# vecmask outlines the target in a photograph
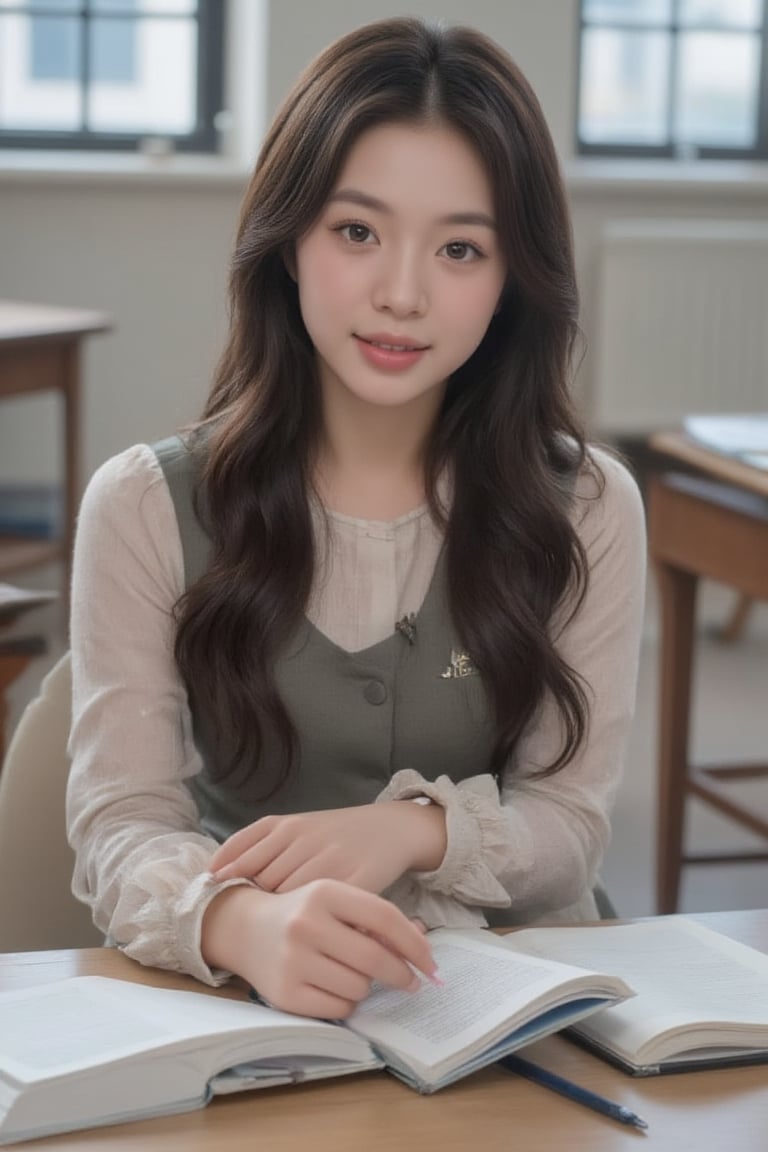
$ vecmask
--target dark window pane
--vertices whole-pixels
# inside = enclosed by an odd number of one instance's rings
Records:
[[[75,18],[66,18],[35,16],[30,18],[30,73],[33,80],[42,81],[67,81],[76,79],[79,74],[80,62],[79,21]]]
[[[677,121],[675,125],[675,136],[679,141],[716,147],[749,148],[754,146],[757,133],[757,98],[760,62],[760,44],[758,36],[738,33],[691,32],[680,35]]]
[[[76,22],[57,17],[45,19],[9,12],[2,15],[0,43],[0,130],[46,132],[74,131],[81,126],[81,97],[79,39],[68,34]],[[63,28],[65,35],[58,35]],[[39,71],[35,75],[35,63]]]
[[[96,83],[121,84],[133,84],[136,80],[137,56],[137,30],[135,21],[118,19],[93,19],[90,28],[90,72],[92,81]]]
[[[112,77],[102,76],[91,85],[88,96],[88,124],[92,130],[152,134],[184,134],[194,130],[196,122],[197,49],[196,21],[184,18],[168,19],[158,18],[139,22],[136,34],[134,73],[129,83],[121,85],[113,82]],[[94,20],[94,25],[112,23],[122,24],[130,22]]]
[[[585,143],[604,143],[627,142],[644,145],[663,145],[667,138],[668,77],[670,42],[669,35],[662,32],[640,32],[605,29],[588,29],[582,36],[581,89],[580,100],[580,136]]]

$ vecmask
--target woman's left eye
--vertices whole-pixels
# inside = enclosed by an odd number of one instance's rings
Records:
[[[453,241],[445,245],[442,251],[454,262],[470,262],[482,258],[482,253],[476,246],[468,242],[460,241]]]

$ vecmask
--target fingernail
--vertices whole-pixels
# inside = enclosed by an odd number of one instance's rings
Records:
[[[440,975],[437,967],[432,973],[428,975],[428,978],[432,984],[436,986],[441,988],[446,986],[445,982]]]

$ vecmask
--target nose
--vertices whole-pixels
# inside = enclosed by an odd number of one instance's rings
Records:
[[[378,310],[402,318],[424,314],[428,305],[428,294],[426,280],[423,269],[416,253],[404,249],[390,252],[380,265],[379,276],[374,289],[373,300],[374,307]]]

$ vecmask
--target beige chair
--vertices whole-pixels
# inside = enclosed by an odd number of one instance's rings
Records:
[[[70,886],[75,858],[65,836],[65,793],[69,762],[66,752],[71,713],[70,654],[65,655],[43,680],[39,696],[28,705],[13,735],[0,776],[0,952],[99,946],[105,940],[92,923],[89,909],[74,898]]]

